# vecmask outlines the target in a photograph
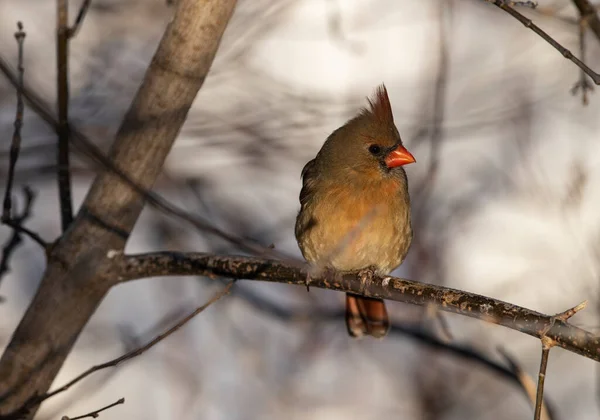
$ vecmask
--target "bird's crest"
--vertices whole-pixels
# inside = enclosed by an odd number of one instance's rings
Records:
[[[385,85],[382,84],[376,89],[373,97],[368,99],[370,109],[364,109],[362,114],[368,116],[375,118],[379,122],[386,125],[389,124],[393,124],[394,120],[391,105]]]

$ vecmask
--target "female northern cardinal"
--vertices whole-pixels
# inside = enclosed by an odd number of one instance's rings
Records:
[[[406,174],[402,166],[414,162],[414,158],[403,145],[397,129],[394,124],[392,110],[385,86],[381,85],[376,91],[373,99],[369,100],[370,108],[362,110],[359,114],[329,136],[315,158],[307,163],[302,172],[303,186],[300,195],[301,208],[296,221],[295,234],[304,258],[319,267],[330,267],[343,272],[354,272],[368,269],[385,276],[402,263],[408,251],[412,238],[409,195]],[[390,326],[384,300],[346,294],[346,322],[349,334],[355,337],[370,335],[377,337],[385,336]]]

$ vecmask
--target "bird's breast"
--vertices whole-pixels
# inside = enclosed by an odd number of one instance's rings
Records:
[[[330,266],[343,271],[352,271],[374,266],[382,273],[389,273],[402,262],[408,250],[412,236],[408,195],[404,193],[400,184],[394,181],[359,188],[342,184],[324,186],[306,203],[299,216],[299,223],[305,222],[306,229],[298,235],[299,243],[305,258],[310,262]]]

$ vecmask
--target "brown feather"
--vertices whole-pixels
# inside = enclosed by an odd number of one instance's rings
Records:
[[[380,157],[369,152],[369,147],[375,143],[388,151],[403,143],[393,122],[392,109],[385,86],[381,84],[370,101],[370,109],[364,110],[330,135],[315,158],[307,163],[302,171],[303,184],[300,194],[301,207],[296,221],[295,232],[298,244],[306,261],[321,267],[330,267],[343,272],[354,272],[371,267],[380,275],[388,274],[403,262],[412,241],[412,232],[410,216],[410,202],[406,174],[402,167],[390,169],[385,167]],[[382,300],[348,294],[346,320],[349,333],[354,336],[371,335],[377,337],[383,337],[388,331],[387,311]]]
[[[369,114],[382,124],[385,125],[394,124],[394,119],[392,109],[387,90],[384,84],[378,86],[376,90],[373,98],[369,98],[368,101],[370,106],[370,110],[363,110],[362,114]]]

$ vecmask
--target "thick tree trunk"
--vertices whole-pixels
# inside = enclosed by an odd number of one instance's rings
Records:
[[[33,396],[46,393],[80,333],[110,288],[117,280],[107,275],[111,264],[110,251],[122,251],[129,235],[143,207],[143,198],[131,186],[109,171],[103,171],[95,180],[74,222],[54,247],[49,257],[47,269],[37,292],[0,361],[0,415],[14,412]],[[175,14],[165,33],[139,90],[117,134],[110,156],[113,164],[138,185],[145,188],[151,187],[160,172],[166,157],[208,72],[227,24],[236,4],[236,0],[179,0]],[[33,416],[37,406],[28,415]]]

